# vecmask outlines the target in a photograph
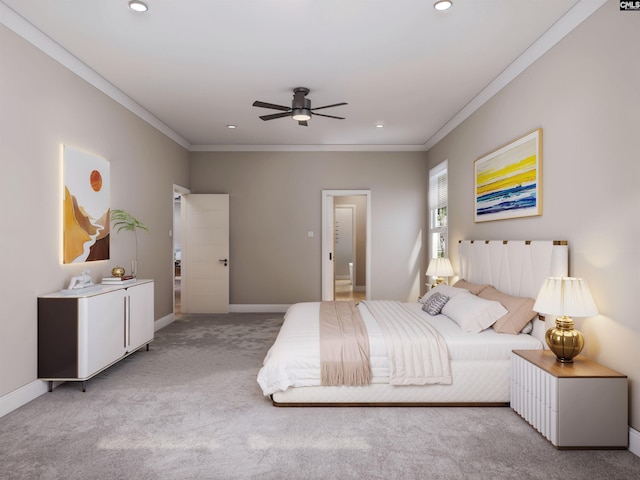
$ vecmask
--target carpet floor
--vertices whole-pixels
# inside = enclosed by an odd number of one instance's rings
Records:
[[[256,381],[257,372],[283,321],[272,314],[230,314],[226,315],[185,315],[157,333],[149,351],[141,350],[90,380],[84,394],[78,383],[66,383],[0,419],[0,478],[5,480],[40,479],[372,479],[640,479],[640,458],[627,451],[558,451],[509,408],[418,407],[276,408],[264,397]]]

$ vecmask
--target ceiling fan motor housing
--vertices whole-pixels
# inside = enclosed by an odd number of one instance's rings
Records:
[[[254,101],[253,106],[265,108],[271,108],[277,110],[284,111],[284,113],[279,113],[260,116],[261,120],[271,120],[288,116],[297,121],[299,125],[308,126],[307,121],[314,115],[337,119],[345,119],[342,117],[318,113],[314,113],[313,110],[318,110],[337,106],[348,105],[345,101],[337,104],[327,105],[313,109],[311,107],[311,100],[305,97],[310,93],[310,89],[303,87],[297,87],[293,89],[293,98],[291,108],[285,106],[268,103],[260,101]]]
[[[294,90],[294,94],[292,104],[292,108],[293,110],[302,108],[309,109],[311,108],[311,103],[310,99],[306,98],[306,95],[311,91],[308,89],[303,87],[299,87]]]

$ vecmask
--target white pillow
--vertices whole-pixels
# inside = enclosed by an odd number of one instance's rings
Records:
[[[463,331],[468,332],[478,333],[488,328],[500,318],[509,312],[497,301],[487,300],[467,292],[455,296],[448,301],[444,306],[441,313],[452,319],[456,323],[460,326]]]
[[[466,289],[454,287],[448,285],[441,283],[432,288],[420,299],[420,303],[425,303],[430,297],[436,293],[440,293],[440,294],[451,298],[462,293],[470,293]]]

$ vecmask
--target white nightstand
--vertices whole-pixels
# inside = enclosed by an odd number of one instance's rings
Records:
[[[516,350],[512,354],[511,389],[511,407],[555,446],[559,448],[610,449],[625,449],[628,444],[628,388],[627,377],[581,356],[574,358],[574,363],[559,363],[552,352],[536,350]]]

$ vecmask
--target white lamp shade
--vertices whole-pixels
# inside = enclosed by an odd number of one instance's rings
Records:
[[[453,276],[454,272],[450,260],[447,258],[433,258],[430,262],[426,272],[426,276],[448,277]]]
[[[567,277],[549,277],[544,282],[539,292],[535,303],[533,309],[539,313],[558,316],[579,317],[589,317],[597,315],[598,311],[588,286],[585,280],[581,278]]]

